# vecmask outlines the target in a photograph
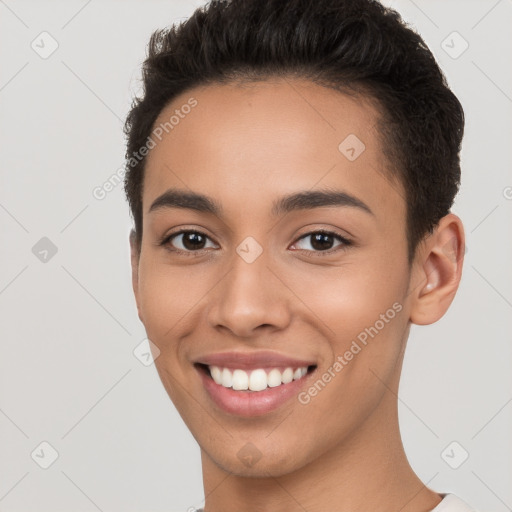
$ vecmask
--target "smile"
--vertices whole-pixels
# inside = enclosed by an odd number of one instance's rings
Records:
[[[305,376],[307,372],[307,367],[301,367],[294,369],[290,367],[284,369],[272,368],[268,372],[264,369],[257,369],[250,371],[246,371],[242,369],[237,369],[221,368],[217,366],[208,366],[211,376],[216,384],[239,391],[246,391],[259,392],[268,388],[272,388],[287,384],[294,380],[298,380]]]
[[[315,361],[297,359],[267,351],[263,352],[244,353],[238,352],[211,354],[197,359],[194,364],[202,383],[206,399],[220,412],[232,415],[246,417],[260,416],[277,410],[287,403],[293,402],[308,384],[317,368]]]

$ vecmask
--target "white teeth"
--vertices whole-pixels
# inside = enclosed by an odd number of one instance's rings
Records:
[[[232,382],[232,386],[234,390],[247,390],[249,385],[249,376],[245,371],[237,369],[233,371]]]
[[[282,374],[282,382],[286,384],[291,382],[293,379],[293,372],[292,368],[286,368],[284,372]]]
[[[252,391],[260,391],[267,388],[267,377],[266,373],[263,369],[259,369],[251,372],[248,388]]]
[[[232,375],[230,371],[226,368],[225,367],[222,371],[222,378],[221,385],[225,387],[231,387],[232,385]]]
[[[281,380],[281,372],[277,369],[272,369],[267,376],[267,385],[270,387],[276,387],[280,385],[281,385],[282,381]]]
[[[221,384],[222,382],[222,372],[220,368],[216,366],[211,366],[210,369],[211,375],[213,379],[217,384]]]
[[[223,368],[216,366],[209,366],[210,373],[216,384],[239,391],[243,391],[247,390],[254,391],[262,391],[268,387],[272,388],[284,384],[300,379],[306,375],[307,371],[307,367],[302,367],[294,369],[290,367],[281,372],[278,368],[271,369],[268,373],[263,369],[257,369],[250,372],[250,374],[244,370],[236,369],[232,371],[227,368]]]

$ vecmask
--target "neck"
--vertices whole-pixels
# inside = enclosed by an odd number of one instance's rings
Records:
[[[285,475],[254,478],[234,475],[222,469],[202,450],[202,464],[205,495],[205,512],[251,512],[261,511],[284,512],[323,512],[330,509],[339,512],[397,512],[429,512],[438,505],[442,498],[423,484],[409,465],[399,433],[397,399],[395,392],[390,389],[384,396],[380,404],[361,426],[347,438],[305,466]]]

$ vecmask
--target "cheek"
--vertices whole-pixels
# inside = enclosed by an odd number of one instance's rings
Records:
[[[328,329],[324,329],[329,344],[319,377],[330,381],[315,398],[317,408],[325,412],[331,410],[332,404],[338,403],[343,411],[356,410],[364,405],[369,411],[377,403],[385,388],[379,378],[388,383],[396,370],[396,365],[401,356],[404,332],[408,325],[404,295],[408,277],[400,265],[381,258],[360,266],[353,264],[337,269],[329,269],[329,276],[325,275],[320,279],[307,280],[304,289],[308,291],[304,298],[309,307]],[[333,420],[328,413],[319,422]]]
[[[331,388],[333,395],[325,394],[324,399],[328,401],[335,400],[350,401],[350,397],[366,397],[369,405],[384,388],[377,375],[387,383],[395,370],[403,348],[404,332],[408,324],[404,293],[407,288],[407,275],[399,261],[392,262],[392,258],[383,256],[360,266],[352,265],[337,278],[324,282],[324,293],[315,295],[316,309],[321,312],[320,316],[332,331],[330,337],[331,360],[326,362],[328,367],[338,361],[335,383]],[[343,398],[337,398],[333,389],[343,387]]]
[[[201,270],[200,266],[173,266],[154,258],[141,258],[139,269],[139,293],[140,305],[144,315],[145,324],[154,327],[164,327],[171,328],[178,320],[186,315],[206,297],[208,291],[211,287],[209,275]]]
[[[343,350],[346,343],[377,324],[377,329],[382,333],[390,331],[389,327],[399,317],[397,309],[403,309],[404,292],[406,285],[407,276],[398,268],[377,261],[371,264],[357,265],[352,263],[338,268],[330,268],[325,272],[303,273],[288,277],[293,282],[303,282],[297,293],[326,327],[326,334],[333,342],[333,349]]]

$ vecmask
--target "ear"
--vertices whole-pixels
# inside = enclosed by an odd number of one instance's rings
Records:
[[[137,240],[136,232],[132,228],[130,232],[129,238],[131,257],[132,282],[132,286],[135,297],[139,319],[144,323],[141,312],[140,304],[139,299],[139,270],[140,252],[141,248]]]
[[[441,219],[433,233],[426,238],[420,245],[414,261],[411,285],[415,287],[409,292],[412,297],[412,303],[410,321],[415,324],[422,325],[431,324],[439,320],[447,311],[454,298],[460,282],[462,271],[465,248],[465,239],[464,230],[461,220],[455,215],[450,213]]]

